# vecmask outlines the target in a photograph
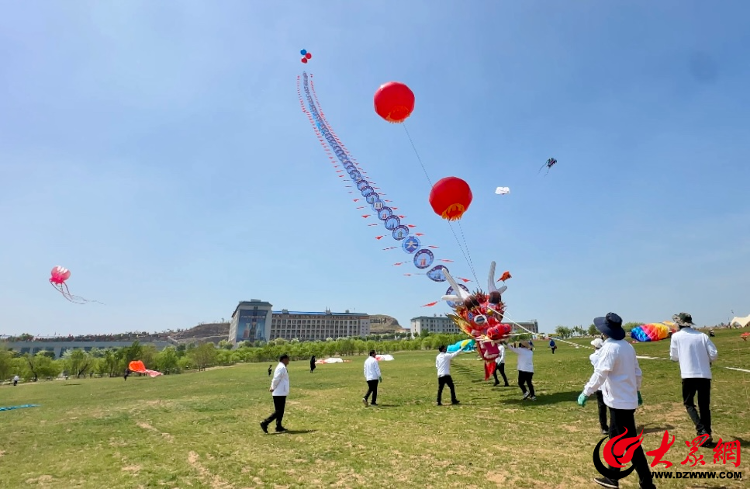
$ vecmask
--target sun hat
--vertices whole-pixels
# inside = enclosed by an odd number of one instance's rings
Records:
[[[597,349],[600,349],[603,345],[603,340],[600,338],[595,338],[592,342],[591,340],[591,345]]]
[[[615,340],[622,340],[625,336],[625,332],[622,326],[622,318],[615,313],[610,312],[604,317],[598,317],[593,320],[595,327],[602,333]]]
[[[691,314],[682,312],[683,313],[676,314],[672,316],[673,321],[681,328],[684,327],[690,327],[694,325]]]

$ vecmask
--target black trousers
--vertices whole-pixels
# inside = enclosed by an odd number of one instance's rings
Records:
[[[275,420],[276,422],[276,428],[278,429],[282,427],[282,422],[285,411],[286,396],[272,396],[273,398],[275,412],[263,421],[264,425],[268,425]]]
[[[13,382],[13,386],[17,386],[18,381],[14,380]]]
[[[450,375],[446,375],[438,378],[438,383],[437,402],[439,405],[442,401],[442,396],[443,390],[446,385],[449,387],[451,395],[451,402],[455,403],[457,400],[455,393],[455,389],[454,384]]]
[[[377,399],[377,395],[379,380],[368,380],[367,382],[368,386],[368,390],[364,398],[367,401],[371,393],[372,397],[371,403],[376,404]]]
[[[552,354],[554,354],[556,349],[558,348],[556,346],[552,346],[554,347],[551,347]]]
[[[498,370],[500,372],[506,386],[509,385],[508,380],[505,373],[505,364],[503,363],[496,363],[495,370],[494,369],[493,374],[495,381],[495,385],[499,384],[499,382],[497,374]]]
[[[609,407],[610,417],[609,437],[611,439],[623,433],[627,430],[626,438],[637,436],[634,414],[635,410],[617,409]],[[647,489],[654,487],[649,464],[643,449],[640,445],[635,451],[632,458],[632,462],[635,467],[640,480],[641,487]],[[619,472],[620,468],[610,467],[611,470]]]
[[[682,379],[682,393],[684,405],[691,419],[695,425],[698,436],[705,433],[711,435],[712,431],[711,426],[710,397],[711,379],[699,378]],[[698,408],[700,412],[697,411],[694,399],[697,392],[698,398]]]
[[[597,391],[596,394],[597,403],[598,407],[598,411],[600,426],[603,431],[608,431],[609,429],[607,421],[607,407],[603,399],[603,395],[601,391]]]
[[[535,395],[534,387],[532,383],[533,372],[518,371],[518,382],[519,386],[525,395],[527,391],[526,385],[530,393],[530,396],[534,397]]]

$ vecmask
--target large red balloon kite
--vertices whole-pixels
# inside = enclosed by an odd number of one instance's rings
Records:
[[[414,109],[415,103],[415,98],[414,94],[408,86],[399,82],[389,82],[380,86],[376,92],[374,98],[375,111],[385,120],[392,123],[402,123],[410,116]]]
[[[459,220],[471,204],[473,197],[470,187],[464,180],[456,177],[447,177],[440,180],[433,186],[429,196],[429,201],[435,213],[448,221]]]

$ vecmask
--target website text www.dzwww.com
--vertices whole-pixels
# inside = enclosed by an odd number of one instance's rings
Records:
[[[652,474],[654,479],[729,479],[742,480],[742,472],[723,471],[705,472],[697,472],[684,471],[670,472],[654,471]]]

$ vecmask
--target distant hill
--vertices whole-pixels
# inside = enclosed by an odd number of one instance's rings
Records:
[[[222,340],[228,340],[230,325],[227,321],[226,323],[207,323],[198,325],[192,328],[175,333],[170,334],[170,338],[179,343],[199,343],[210,342],[217,343]],[[386,315],[371,315],[371,334],[380,334],[397,332],[403,329],[396,318]]]
[[[372,334],[380,334],[397,332],[403,329],[396,318],[386,315],[378,315],[370,315],[370,326]]]
[[[170,335],[170,338],[180,343],[201,343],[210,342],[217,343],[222,340],[227,340],[229,336],[230,325],[227,321],[226,323],[209,323],[201,324],[187,330],[184,330]]]

